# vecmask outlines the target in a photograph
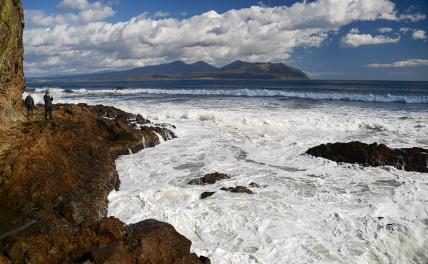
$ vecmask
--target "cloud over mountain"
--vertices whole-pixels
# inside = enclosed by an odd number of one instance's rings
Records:
[[[418,14],[399,14],[392,2],[388,0],[344,0],[340,1],[326,0],[296,3],[291,6],[267,7],[258,6],[228,11],[222,14],[212,11],[184,19],[168,18],[158,15],[150,16],[143,14],[124,22],[110,23],[104,20],[114,15],[115,11],[109,6],[100,1],[92,2],[85,0],[64,0],[57,6],[70,12],[46,15],[43,11],[27,11],[29,27],[25,32],[26,66],[27,71],[34,75],[56,72],[79,72],[114,69],[150,65],[179,59],[189,62],[202,60],[219,65],[237,59],[252,61],[286,61],[297,47],[319,47],[330,35],[335,33],[344,26],[357,21],[372,21],[380,19],[394,21],[404,20],[415,21],[425,18]],[[367,43],[395,42],[400,39],[380,36],[360,35],[353,33],[346,42],[353,46],[361,45]]]

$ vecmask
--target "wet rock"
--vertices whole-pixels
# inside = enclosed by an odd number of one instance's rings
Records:
[[[226,188],[224,187],[219,190],[226,191],[234,193],[242,193],[253,194],[253,192],[249,189],[247,187],[241,186],[238,186],[234,187],[230,187]]]
[[[356,141],[356,142],[343,143],[323,144],[307,150],[307,154],[317,157],[325,158],[333,161],[358,164],[365,166],[383,166],[387,165],[408,171],[428,172],[428,150],[421,148],[414,148],[392,149],[383,144],[379,144],[375,143],[371,144],[367,144]]]
[[[200,199],[204,199],[209,197],[215,194],[215,192],[205,192],[201,194]]]
[[[74,91],[70,89],[64,89],[63,92],[66,93],[74,93]]]
[[[258,184],[254,182],[252,182],[248,185],[251,187],[256,188],[260,188],[262,187]]]
[[[187,183],[190,185],[198,185],[213,184],[218,181],[225,179],[229,179],[231,178],[227,175],[222,173],[214,172],[216,173],[207,174],[201,178],[192,179],[192,180]]]
[[[199,259],[200,263],[203,264],[211,264],[211,263],[210,259],[204,256],[200,256]]]
[[[139,114],[138,114],[136,118],[136,121],[137,123],[143,125],[141,124],[146,124],[146,122],[147,122],[145,118]]]

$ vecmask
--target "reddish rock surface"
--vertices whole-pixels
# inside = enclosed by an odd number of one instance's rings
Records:
[[[4,127],[10,120],[17,120],[23,117],[21,109],[21,96],[24,90],[23,56],[23,43],[22,39],[24,26],[24,19],[21,1],[13,0],[1,0],[0,3],[0,122]]]
[[[307,150],[307,154],[317,157],[325,158],[333,161],[359,164],[365,166],[383,166],[387,165],[408,171],[428,172],[428,150],[421,148],[410,148],[396,149],[390,148],[383,144],[379,144],[375,143],[371,144],[367,144],[356,141],[357,142],[327,144],[323,144]]]
[[[198,257],[190,252],[190,241],[175,231],[171,225],[153,220],[147,220],[128,227],[115,218],[106,218],[108,201],[107,196],[111,190],[118,188],[120,183],[114,164],[116,156],[159,144],[157,133],[168,139],[175,137],[174,133],[166,128],[154,127],[135,128],[128,122],[136,117],[112,107],[81,105],[59,105],[55,108],[53,121],[42,121],[42,108],[36,108],[34,117],[24,122],[16,122],[0,136],[0,217],[0,260],[15,263],[82,263],[86,261],[90,263],[199,263]]]

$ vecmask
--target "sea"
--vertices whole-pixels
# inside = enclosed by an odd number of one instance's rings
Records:
[[[359,141],[370,143],[376,142],[399,148],[418,147],[428,149],[428,82],[356,81],[320,81],[238,80],[182,80],[166,81],[74,83],[27,83],[27,90],[32,91],[37,103],[41,103],[44,91],[49,89],[56,103],[79,103],[111,105],[135,114],[139,113],[156,123],[167,123],[175,125],[178,138],[117,159],[116,164],[121,182],[120,190],[110,192],[108,214],[130,224],[151,218],[170,223],[182,234],[192,241],[192,251],[210,258],[213,263],[302,263],[344,263],[428,264],[428,174],[402,171],[393,167],[363,167],[359,165],[338,163],[304,154],[309,148],[325,143]],[[211,185],[199,186],[187,185],[190,180],[214,172],[227,173],[231,178]],[[220,187],[248,186],[253,181],[261,187],[250,187],[254,194],[241,194],[219,191]],[[201,201],[200,194],[207,191],[216,191],[213,196]]]

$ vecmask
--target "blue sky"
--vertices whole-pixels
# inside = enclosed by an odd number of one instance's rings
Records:
[[[42,1],[24,0],[26,23],[24,41],[26,50],[25,67],[27,76],[40,76],[123,69],[180,60],[188,62],[203,60],[218,66],[237,60],[282,62],[299,68],[310,74],[313,79],[370,79],[393,80],[428,80],[428,1],[368,0],[346,0],[286,1],[272,0],[263,2],[246,0],[224,1],[210,1],[192,0],[174,1],[170,0],[160,1],[148,0],[142,1],[120,0],[99,1],[83,0],[46,0]]]

